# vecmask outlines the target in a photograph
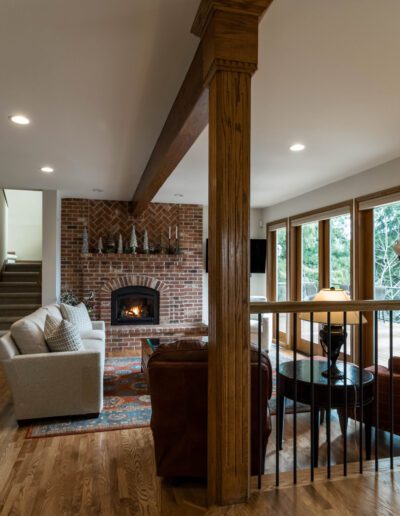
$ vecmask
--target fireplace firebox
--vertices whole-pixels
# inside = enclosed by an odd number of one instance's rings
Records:
[[[111,325],[152,325],[159,324],[159,292],[151,288],[140,286],[128,286],[113,291],[111,295]]]

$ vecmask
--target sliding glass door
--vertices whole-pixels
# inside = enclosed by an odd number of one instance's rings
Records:
[[[320,259],[319,252],[319,222],[312,222],[301,225],[301,301],[311,301],[319,290],[320,279],[319,276],[319,263]],[[310,342],[311,333],[311,326],[309,322],[305,321],[301,321],[301,337],[302,343],[306,343]],[[314,325],[314,343],[318,343],[318,325]]]
[[[288,286],[287,279],[287,231],[286,227],[284,227],[277,229],[276,234],[276,301],[287,301]],[[279,314],[280,343],[287,344],[287,327],[288,319],[287,314]]]
[[[393,249],[393,245],[399,239],[400,225],[400,202],[373,208],[374,237],[374,298],[377,300],[400,300],[400,263],[398,258]],[[378,313],[379,319],[379,341],[378,364],[388,366],[390,340],[389,312],[382,311]],[[395,345],[400,339],[400,316],[399,312],[394,312],[393,339]],[[394,346],[394,355],[398,355],[400,349]]]

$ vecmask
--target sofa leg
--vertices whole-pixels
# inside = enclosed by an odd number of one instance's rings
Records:
[[[31,423],[31,421],[29,420],[17,420],[17,423],[19,427],[25,427],[30,425]]]

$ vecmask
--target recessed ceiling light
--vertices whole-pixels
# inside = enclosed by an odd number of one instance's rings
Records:
[[[295,143],[289,147],[292,152],[298,152],[302,151],[307,147],[304,144],[300,143]]]
[[[50,173],[54,172],[54,168],[53,168],[49,166],[43,166],[41,169],[42,172],[46,173]]]
[[[92,191],[98,193],[102,193],[103,191],[102,189],[98,188],[93,188]]]
[[[21,114],[17,114],[9,116],[9,119],[14,123],[20,125],[29,125],[30,123],[30,119],[25,116]]]

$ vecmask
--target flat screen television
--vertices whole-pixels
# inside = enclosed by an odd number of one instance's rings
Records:
[[[266,239],[251,239],[250,244],[250,273],[265,273],[266,267]],[[205,265],[206,271],[208,274],[208,238],[206,241],[206,256]]]

